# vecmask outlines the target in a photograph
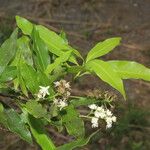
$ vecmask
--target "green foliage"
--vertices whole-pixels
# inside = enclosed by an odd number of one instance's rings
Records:
[[[93,133],[88,137],[86,138],[82,138],[75,140],[77,141],[73,141],[62,146],[58,147],[58,150],[72,150],[78,147],[81,147],[87,144],[90,140],[98,131],[97,131]]]
[[[17,134],[24,140],[30,143],[32,143],[32,140],[30,132],[27,128],[25,124],[22,120],[21,116],[15,111],[12,109],[7,109],[7,110],[2,107],[2,105],[0,105],[0,123],[2,124],[11,131]]]
[[[4,70],[0,76],[0,82],[6,82],[11,80],[15,78],[16,78],[17,74],[17,68],[14,66],[7,66]]]
[[[79,100],[75,99],[73,99],[69,102],[75,107],[83,106],[87,106],[94,103],[98,103],[99,101],[99,100],[92,98],[94,99],[90,98],[80,97],[82,98],[77,99]]]
[[[11,36],[0,46],[0,87],[5,87],[6,91],[12,90],[11,96],[13,99],[15,105],[16,103],[17,110],[10,108],[5,108],[0,102],[0,123],[5,127],[14,133],[18,134],[23,139],[30,143],[32,142],[31,134],[43,150],[47,150],[51,149],[53,150],[57,149],[50,137],[47,134],[44,127],[50,125],[57,128],[59,132],[60,132],[66,129],[68,134],[74,137],[74,141],[57,148],[60,150],[71,150],[77,147],[81,147],[87,144],[94,133],[87,137],[85,131],[84,120],[76,108],[80,106],[85,106],[96,103],[98,105],[104,104],[106,108],[108,104],[110,108],[111,97],[106,98],[107,104],[105,103],[105,99],[100,98],[98,99],[94,97],[93,98],[70,96],[70,87],[68,83],[62,84],[66,81],[62,80],[62,83],[59,82],[53,83],[66,75],[73,74],[76,78],[81,77],[86,74],[94,74],[120,92],[125,99],[125,95],[123,79],[130,79],[128,78],[142,79],[150,82],[150,69],[136,62],[124,61],[104,61],[97,58],[108,53],[120,44],[121,39],[117,37],[108,39],[99,43],[87,54],[87,58],[84,59],[77,50],[70,46],[65,33],[63,32],[59,35],[43,26],[34,24],[22,17],[16,16],[17,25],[21,31],[18,39],[18,29],[15,29]],[[1,94],[5,94],[4,90],[0,90]],[[134,147],[140,147],[139,145],[134,144]],[[89,113],[86,117],[89,119]],[[7,94],[11,94],[8,91]]]
[[[118,75],[112,68],[108,63],[101,60],[95,59],[96,60],[89,61],[86,65],[87,70],[91,71],[92,72],[93,72],[104,81],[106,82],[119,91],[124,97],[125,99],[125,93],[122,80],[121,79],[119,75],[118,77]]]
[[[39,67],[39,70],[44,71],[45,71],[45,70],[50,62],[50,56],[49,58],[48,48],[41,38],[40,38],[38,30],[37,31],[36,27],[34,27],[32,32],[33,48],[33,52],[35,52],[34,60],[37,66],[38,69]]]
[[[132,61],[133,62],[125,61],[109,61],[110,65],[112,65],[113,68],[122,79],[127,79],[131,78],[136,79],[142,79],[148,81],[150,81],[150,69],[144,66],[143,65]]]
[[[45,71],[45,72],[47,75],[51,73],[52,71],[63,63],[67,61],[68,61],[69,57],[70,58],[72,51],[68,51],[68,52],[63,53],[63,55],[57,58],[56,58],[54,63],[48,65]]]
[[[84,137],[85,131],[84,127],[84,123],[83,121],[79,116],[79,114],[72,105],[71,105],[67,107],[66,110],[66,114],[62,116],[62,120],[66,128],[68,133],[71,135],[76,136],[74,137],[80,138]]]
[[[31,100],[27,102],[24,106],[28,112],[28,113],[32,115],[36,118],[39,118],[46,117],[47,113],[46,109],[42,107],[42,105],[36,101],[32,100]]]
[[[94,59],[104,55],[108,53],[112,50],[117,46],[121,43],[120,42],[121,38],[111,38],[109,39],[108,39],[102,42],[99,42],[98,45],[97,43],[95,47],[91,49],[87,56],[86,61],[87,62]]]
[[[39,85],[37,81],[37,76],[36,72],[32,66],[25,64],[27,63],[23,63],[20,65],[20,69],[21,75],[24,81],[26,86],[33,94],[37,93],[38,89],[39,89]]]
[[[12,34],[9,39],[8,39],[1,45],[0,50],[0,75],[4,70],[5,68],[13,58],[15,55],[17,48],[17,38],[18,30],[16,29]]]
[[[28,122],[32,133],[38,144],[40,145],[43,150],[48,150],[48,149],[52,150],[56,150],[56,148],[51,140],[46,134],[45,130],[44,129],[44,125],[41,121],[36,119],[30,115],[28,117]]]

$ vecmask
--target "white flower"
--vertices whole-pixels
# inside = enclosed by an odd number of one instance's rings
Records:
[[[92,125],[92,128],[94,128],[98,127],[98,118],[94,117],[92,117],[91,121]]]
[[[112,123],[108,123],[106,126],[106,130],[107,129],[112,127]]]
[[[95,116],[99,118],[104,119],[106,117],[106,113],[103,107],[97,107],[96,111],[94,113]]]
[[[100,111],[102,112],[98,111],[95,111],[94,113],[95,117],[99,118],[104,119],[106,115],[105,112],[106,111]]]
[[[111,111],[107,109],[106,112],[107,117],[108,116],[112,116],[112,112]]]
[[[61,110],[65,107],[69,105],[65,102],[66,101],[60,100],[57,106],[61,109],[59,110]]]
[[[99,107],[98,106],[96,110],[102,112],[100,111],[105,111],[103,106]]]
[[[53,102],[58,108],[59,106],[60,111],[61,110],[65,107],[68,106],[67,102],[63,99],[54,99]]]
[[[57,82],[54,82],[55,86],[56,87],[60,86],[60,82],[59,81],[55,81]]]
[[[94,117],[92,117],[91,122],[92,123],[98,123],[98,118]]]
[[[113,123],[114,121],[115,123],[117,119],[114,115],[112,118]]]
[[[107,125],[108,123],[112,123],[112,118],[110,117],[106,117],[106,121]]]
[[[38,98],[45,98],[46,95],[49,95],[49,90],[48,92],[49,86],[46,87],[40,86],[39,85],[40,89],[37,95]]]
[[[116,117],[114,116],[107,116],[105,120],[107,124],[106,126],[106,130],[107,129],[112,127],[112,123],[115,122],[116,122]]]
[[[94,128],[98,127],[98,123],[94,124],[92,124],[92,128]]]
[[[92,104],[88,106],[90,109],[95,110],[97,109],[97,105],[93,104]]]

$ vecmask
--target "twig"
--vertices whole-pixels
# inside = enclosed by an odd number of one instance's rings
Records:
[[[82,25],[93,26],[97,26],[101,24],[101,23],[90,22],[86,22],[74,21],[62,20],[58,20],[43,18],[37,18],[36,20],[40,21],[41,22],[49,23],[58,24],[58,23],[61,24],[65,24],[69,25],[67,24],[72,25]],[[28,19],[34,20],[36,19],[31,16],[27,16]]]
[[[145,129],[150,131],[150,127],[145,127],[143,126],[130,124],[129,127],[136,128]]]
[[[129,44],[123,44],[121,45],[130,49],[140,50],[144,50],[138,46],[136,46],[132,44],[133,45]]]
[[[58,33],[62,32],[61,31],[61,30],[54,27],[50,25],[43,20],[39,19],[36,19],[32,17],[25,17],[33,21],[41,24],[45,26]],[[67,34],[73,36],[75,36],[80,38],[84,38],[86,37],[82,35],[77,33],[73,32],[66,31]]]
[[[48,128],[49,133],[50,132],[55,136],[67,141],[70,141],[71,140],[70,137],[65,136],[57,132],[53,129],[52,128]]]

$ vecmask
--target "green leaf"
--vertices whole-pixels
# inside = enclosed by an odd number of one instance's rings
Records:
[[[17,68],[14,66],[7,66],[3,72],[0,76],[0,82],[5,82],[9,81],[13,79],[17,76]]]
[[[2,104],[0,102],[0,113],[3,112],[4,108]]]
[[[39,86],[38,82],[37,81],[37,74],[35,70],[34,70],[32,66],[25,64],[27,63],[22,63],[20,67],[20,72],[23,79],[27,88],[34,94],[36,94],[38,92]]]
[[[19,38],[17,42],[18,46],[18,53],[16,54],[16,58],[19,62],[21,58],[22,59],[26,62],[28,63],[26,64],[33,65],[32,51],[30,49],[30,41],[29,37],[25,36],[21,36],[23,37]]]
[[[34,56],[35,62],[36,64],[41,71],[44,71],[50,62],[50,60],[48,48],[41,38],[40,39],[39,33],[36,28],[36,27],[35,25],[32,32],[33,46],[33,50],[35,53],[35,58]]]
[[[26,127],[25,123],[22,120],[19,114],[12,109],[7,109],[9,110],[4,109],[2,113],[0,110],[0,123],[2,124],[11,131],[19,135],[20,137],[21,138],[26,141],[30,143],[32,143],[32,138],[30,132]]]
[[[119,76],[123,79],[127,79],[131,78],[136,79],[142,79],[148,81],[150,81],[150,69],[141,64],[137,63],[138,62],[128,61],[121,61],[117,60],[119,61],[108,61],[109,64],[113,67],[114,71],[116,71]]]
[[[52,64],[48,65],[48,67],[47,67],[45,72],[47,75],[51,73],[53,70],[64,62],[65,62],[70,58],[72,51],[70,51],[63,53],[62,56],[59,57],[54,60],[56,61]]]
[[[72,66],[67,68],[67,72],[73,74],[77,74],[82,71],[84,71],[84,67],[82,66]]]
[[[28,97],[28,93],[27,88],[25,84],[25,80],[24,82],[23,78],[19,72],[18,76],[17,80],[18,79],[17,83],[18,81],[18,85],[20,85],[21,90],[24,95]]]
[[[73,99],[69,102],[75,107],[84,106],[96,103],[101,102],[99,100],[88,98],[81,97],[80,99]]]
[[[76,136],[74,137],[80,138],[84,137],[85,133],[84,123],[83,121],[79,116],[79,114],[73,106],[74,105],[72,105],[68,106],[65,110],[66,110],[66,114],[62,116],[62,119],[63,123],[65,126],[67,130],[67,132],[71,135]]]
[[[13,58],[15,56],[17,48],[17,41],[18,29],[16,29],[12,34],[9,39],[8,39],[4,42],[0,48],[0,75],[4,70],[5,68]]]
[[[51,31],[45,27],[41,25],[38,25],[36,26],[38,31],[39,31],[40,36],[47,45],[49,49],[50,52],[58,56],[62,56],[65,51],[68,51],[73,50],[75,53],[76,54],[79,56],[79,52],[78,52],[71,47],[67,44],[66,43],[60,36],[55,33],[56,32]],[[73,55],[70,57],[70,61],[76,64],[77,64],[75,57]]]
[[[117,37],[115,38],[111,38],[106,40],[102,42],[100,42],[94,46],[95,47],[91,49],[87,56],[86,61],[87,62],[94,59],[104,55],[108,53],[112,50],[117,46],[121,43],[120,42],[121,38]]]
[[[87,144],[88,144],[88,143],[93,136],[97,133],[98,133],[99,130],[95,132],[90,135],[89,137],[85,138],[78,139],[69,143],[63,145],[58,147],[57,150],[73,150],[78,147],[81,147]]]
[[[16,20],[17,26],[21,29],[24,34],[31,35],[33,27],[33,24],[26,19],[19,16],[16,16]]]
[[[91,72],[93,72],[100,78],[104,81],[111,85],[113,87],[117,90],[122,94],[124,98],[126,97],[125,94],[123,83],[120,77],[113,69],[110,64],[101,60],[96,59],[91,61],[90,61],[86,64],[85,65],[86,69],[90,71]]]
[[[42,40],[46,43],[48,47],[50,52],[58,56],[60,56],[64,53],[63,52],[70,50],[73,50],[74,54],[79,57],[82,58],[82,57],[79,52],[70,46],[65,42],[63,38],[62,38],[54,32],[41,25],[37,25],[36,28],[37,29]],[[17,16],[16,17],[17,26],[21,29],[23,33],[31,36],[31,35],[33,28],[33,24],[24,18]],[[70,58],[70,61],[76,64],[77,64],[77,62],[73,54]]]
[[[24,106],[28,112],[29,113],[35,117],[35,118],[39,118],[46,117],[47,113],[47,111],[44,107],[43,108],[41,104],[34,100],[31,100],[27,102]]]
[[[35,118],[30,115],[28,117],[28,123],[30,127],[31,131],[33,135],[36,140],[37,143],[41,146],[42,150],[56,150],[56,148],[52,141],[47,135],[44,129],[44,125],[43,125],[42,121],[39,121],[41,120]]]
[[[62,29],[59,35],[64,41],[67,45],[68,43],[68,41],[66,33],[65,33]]]

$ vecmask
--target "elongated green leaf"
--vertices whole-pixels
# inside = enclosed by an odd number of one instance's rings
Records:
[[[41,146],[42,150],[56,150],[56,148],[52,141],[47,135],[44,129],[44,125],[43,124],[40,120],[35,118],[30,115],[28,117],[28,122],[30,126],[31,131],[38,144]]]
[[[63,53],[63,55],[55,59],[55,62],[52,64],[48,65],[48,67],[47,67],[45,72],[47,75],[51,73],[53,70],[64,62],[65,62],[70,58],[72,51],[68,51],[68,52]]]
[[[35,53],[35,58],[34,56],[35,62],[38,68],[42,71],[44,71],[50,62],[49,51],[48,53],[48,48],[41,38],[40,39],[39,33],[36,28],[36,27],[35,25],[32,32],[33,46],[33,50]]]
[[[3,112],[4,108],[2,104],[0,102],[0,113]]]
[[[46,116],[47,114],[47,112],[45,108],[44,107],[43,108],[41,104],[34,100],[31,100],[27,102],[24,106],[28,112],[29,113],[35,117],[36,118],[41,118]]]
[[[24,79],[23,81],[23,76],[22,78],[21,74],[19,74],[19,78],[18,79],[21,90],[24,95],[28,97],[28,93],[26,85]]]
[[[33,27],[33,24],[26,19],[19,16],[16,16],[16,18],[17,26],[21,29],[24,34],[31,35]]]
[[[106,40],[102,42],[99,42],[98,45],[97,43],[95,47],[91,49],[87,56],[86,62],[87,62],[94,59],[104,55],[108,53],[112,50],[117,46],[121,43],[120,42],[121,38],[115,37],[117,38],[111,38]]]
[[[37,74],[35,70],[29,65],[25,64],[27,63],[22,63],[20,67],[20,72],[23,79],[27,88],[34,94],[36,94],[38,91],[39,87],[39,83],[37,81]]]
[[[136,79],[142,79],[148,81],[150,81],[150,69],[141,64],[137,63],[138,62],[128,61],[121,61],[117,60],[119,61],[108,61],[109,64],[112,65],[113,69],[117,72],[122,79],[127,79],[131,78]]]
[[[14,66],[7,66],[3,72],[0,76],[0,82],[5,82],[9,81],[13,79],[17,76],[17,68]]]
[[[11,63],[10,65],[12,66],[16,66],[17,68],[18,69],[20,65],[20,63],[25,62],[28,64],[30,64],[32,67],[33,63],[32,56],[32,52],[31,52],[29,44],[30,44],[30,40],[29,37],[25,36],[20,37],[17,41],[17,46],[18,50],[17,51],[14,59]]]
[[[67,45],[68,43],[68,41],[66,33],[65,33],[62,29],[59,35],[64,41]]]
[[[98,133],[99,130],[95,132],[90,135],[89,137],[85,138],[78,139],[69,143],[63,145],[58,147],[57,150],[73,150],[78,147],[81,147],[87,144],[88,144],[88,143],[93,136],[97,133]]]
[[[73,99],[69,102],[75,107],[84,106],[96,103],[101,102],[99,100],[88,98],[81,97],[80,99]]]
[[[9,39],[8,39],[4,42],[0,48],[0,75],[4,70],[5,68],[8,64],[13,58],[15,55],[17,48],[17,39],[18,29],[16,29],[12,34]]]
[[[73,106],[74,105],[71,105],[66,108],[66,113],[63,117],[62,115],[62,120],[69,134],[74,136],[80,138],[84,137],[85,133],[84,124],[83,120],[79,117],[79,113],[77,112]]]
[[[75,51],[75,52],[78,56],[79,52],[78,54],[77,51],[72,48],[67,44],[66,43],[61,37],[54,32],[49,30],[45,27],[41,25],[37,25],[37,29],[39,32],[40,36],[47,45],[48,45],[50,52],[58,56],[64,55],[63,54],[64,52],[70,50],[68,51],[72,50]],[[73,55],[70,57],[70,61],[74,63],[77,63],[75,57]]]
[[[76,74],[84,70],[84,67],[82,66],[70,66],[72,67],[68,67],[67,70],[68,73]]]
[[[123,83],[120,77],[112,68],[110,64],[101,60],[96,59],[91,61],[90,61],[85,65],[87,70],[88,70],[95,73],[96,75],[104,81],[106,82],[119,91],[124,97],[124,98],[126,97],[125,94]]]
[[[64,53],[63,52],[70,50],[73,50],[74,54],[81,58],[82,58],[82,57],[79,52],[70,46],[65,42],[63,38],[62,38],[54,32],[41,25],[37,25],[36,27],[42,40],[47,44],[50,52],[58,56],[60,56]],[[31,35],[33,28],[33,24],[24,18],[17,16],[16,17],[16,21],[18,26],[22,31],[23,33],[31,36]],[[77,64],[77,62],[74,56],[72,55],[70,59],[70,61],[76,64]]]
[[[24,140],[30,143],[32,143],[32,140],[30,132],[26,127],[24,122],[22,120],[19,114],[12,109],[7,109],[9,110],[4,109],[3,111],[0,111],[0,123],[2,124],[11,131],[17,134]]]

